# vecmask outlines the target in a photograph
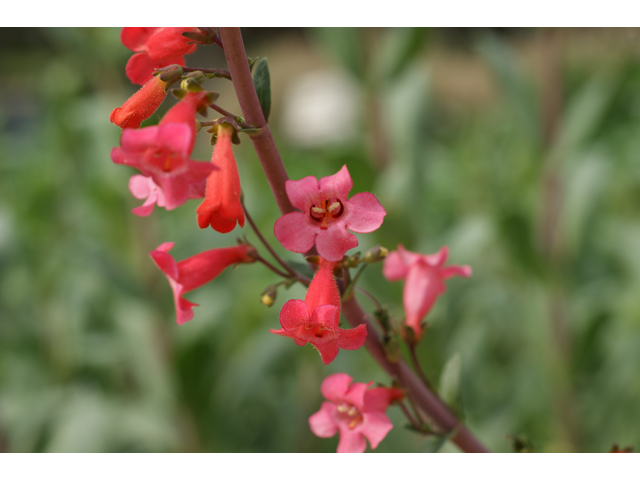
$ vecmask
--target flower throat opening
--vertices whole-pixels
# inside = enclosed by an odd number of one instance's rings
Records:
[[[341,201],[336,198],[329,198],[331,199],[324,200],[318,204],[313,204],[310,208],[309,214],[312,220],[320,224],[320,228],[324,230],[328,229],[328,223],[340,217],[344,212],[344,207]]]

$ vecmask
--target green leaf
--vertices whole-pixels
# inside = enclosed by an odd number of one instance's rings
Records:
[[[364,45],[361,35],[361,29],[344,27],[345,28],[322,28],[314,29],[313,33],[321,46],[341,64],[345,69],[353,74],[355,78],[363,82],[365,78]]]
[[[258,62],[255,68],[255,71],[253,75],[253,81],[264,116],[267,121],[269,117],[271,104],[270,77],[267,58],[263,56]]]
[[[441,397],[447,404],[452,405],[459,404],[460,394],[461,359],[461,355],[457,352],[449,359],[443,368],[441,375],[439,392]]]

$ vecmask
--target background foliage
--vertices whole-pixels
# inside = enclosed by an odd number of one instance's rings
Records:
[[[354,180],[354,191],[373,191],[389,212],[379,232],[360,236],[361,252],[377,243],[427,253],[449,244],[452,263],[472,265],[472,279],[453,279],[428,318],[431,326],[418,350],[428,374],[459,409],[473,432],[494,451],[512,451],[507,435],[526,436],[537,451],[608,451],[613,443],[639,446],[640,348],[640,168],[640,33],[636,30],[331,29],[315,30],[247,29],[244,37],[249,56],[269,56],[272,90],[271,125],[291,178],[330,175],[346,163]],[[330,373],[345,371],[357,381],[389,381],[364,351],[342,351],[334,363],[323,367],[315,351],[269,333],[285,300],[305,295],[300,285],[283,292],[269,310],[258,302],[263,288],[277,280],[260,265],[243,265],[188,296],[199,304],[193,322],[177,327],[170,287],[146,254],[164,241],[174,241],[176,259],[232,243],[242,234],[257,243],[249,229],[227,235],[197,229],[194,201],[170,213],[158,208],[151,217],[139,218],[129,212],[139,203],[127,191],[128,169],[110,162],[110,149],[118,143],[119,129],[108,122],[109,113],[135,91],[123,73],[130,52],[120,44],[118,29],[2,29],[0,54],[3,88],[0,94],[0,451],[335,451],[337,439],[318,439],[309,430],[307,418],[321,407],[320,382]],[[273,240],[272,225],[279,215],[250,143],[245,139],[236,153],[248,208],[279,252],[294,260]],[[404,417],[392,407],[389,414],[395,426],[377,452],[433,450],[433,443],[406,429]],[[402,283],[386,283],[377,264],[367,270],[363,284],[402,319]],[[189,66],[225,67],[218,47],[201,48],[186,60]],[[239,113],[230,84],[215,79],[208,87],[221,92],[221,106]],[[203,133],[192,157],[207,160],[212,152]]]

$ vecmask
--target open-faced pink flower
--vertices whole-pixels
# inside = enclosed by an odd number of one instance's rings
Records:
[[[175,245],[171,241],[160,245],[156,250],[152,251],[150,255],[158,267],[166,276],[172,288],[176,310],[176,319],[178,324],[182,324],[194,318],[192,308],[199,305],[182,298],[184,294],[197,288],[214,279],[226,268],[234,264],[255,262],[255,252],[253,248],[246,245],[208,250],[178,262],[167,252]]]
[[[121,40],[124,46],[137,53],[130,58],[126,67],[126,74],[132,83],[142,85],[151,79],[154,70],[173,64],[185,66],[184,55],[193,53],[197,47],[189,38],[183,36],[182,32],[198,32],[197,27],[124,27],[121,32]]]
[[[151,126],[136,130],[127,128],[123,130],[120,141],[121,146],[113,148],[111,155],[113,162],[128,165],[137,169],[145,176],[150,177],[163,194],[164,207],[170,211],[183,204],[190,198],[203,198],[207,177],[216,167],[208,162],[198,162],[189,158],[194,146],[196,129],[195,119],[196,111],[207,102],[205,91],[197,93],[188,93],[180,102],[170,109],[157,126]]]
[[[232,141],[233,127],[223,124],[218,127],[217,139],[211,161],[218,169],[213,171],[209,176],[206,185],[205,198],[202,204],[196,209],[199,228],[205,228],[210,225],[215,230],[221,233],[231,232],[236,227],[236,221],[242,228],[244,224],[244,211],[240,200],[241,194],[240,178],[232,149]]]
[[[347,200],[347,196],[353,185],[346,164],[337,174],[319,179],[311,176],[296,181],[286,180],[285,188],[292,205],[302,211],[288,213],[278,219],[274,226],[274,234],[285,248],[296,253],[305,253],[315,244],[319,255],[325,259],[334,262],[341,260],[346,251],[358,245],[358,239],[346,229],[359,233],[370,233],[381,227],[386,212],[374,195],[366,192],[359,193]]]
[[[320,259],[320,268],[311,282],[304,301],[298,300],[290,300],[284,304],[279,317],[282,328],[278,330],[270,329],[272,333],[292,338],[300,346],[310,343],[319,351],[323,363],[327,364],[334,360],[338,353],[340,348],[348,350],[356,350],[364,344],[367,334],[366,325],[362,324],[353,329],[343,329],[339,327],[340,311],[340,295],[333,274],[333,263]]]
[[[352,378],[344,373],[337,373],[326,377],[321,386],[321,391],[324,398],[328,400],[322,404],[321,409],[309,418],[310,428],[315,435],[322,438],[328,438],[334,436],[339,430],[340,438],[337,449],[337,453],[363,453],[366,448],[365,438],[369,441],[371,448],[375,449],[393,427],[385,412],[392,401],[402,399],[404,395],[400,389],[380,387],[367,390],[374,382],[351,384]]]
[[[471,277],[471,266],[444,266],[448,256],[448,249],[445,245],[434,255],[423,255],[405,250],[402,245],[398,245],[398,250],[392,252],[384,259],[383,274],[387,280],[392,281],[404,279],[406,280],[403,292],[403,300],[406,317],[405,324],[412,328],[416,336],[416,341],[420,338],[423,332],[421,325],[422,320],[432,308],[438,296],[444,293],[446,289],[444,281],[453,276]]]

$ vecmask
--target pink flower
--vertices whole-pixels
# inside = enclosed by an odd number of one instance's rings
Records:
[[[319,351],[323,363],[328,364],[336,358],[340,348],[351,350],[356,350],[364,344],[367,334],[366,325],[362,324],[355,328],[346,330],[339,327],[340,311],[340,295],[333,274],[333,263],[321,259],[320,268],[311,282],[304,301],[298,300],[290,300],[283,306],[279,317],[282,328],[278,330],[270,329],[272,333],[292,338],[300,346],[310,343]]]
[[[195,114],[207,102],[206,91],[197,93],[187,93],[183,100],[170,109],[157,126],[151,126],[136,130],[127,128],[123,130],[120,141],[121,147],[116,147],[110,152],[114,163],[129,165],[139,170],[144,176],[151,177],[153,183],[162,191],[164,207],[170,211],[183,204],[190,198],[200,198],[204,196],[207,176],[216,168],[211,163],[194,161],[189,158],[194,146],[196,133]]]
[[[285,185],[287,194],[293,206],[302,211],[287,213],[277,220],[274,226],[274,234],[285,248],[296,253],[305,253],[315,244],[319,255],[325,259],[334,262],[342,260],[346,251],[359,245],[356,236],[346,230],[348,229],[357,233],[370,233],[381,227],[386,212],[374,195],[366,192],[359,193],[347,200],[347,196],[353,185],[348,169],[345,164],[339,172],[331,176],[322,178],[318,181],[316,177],[309,176],[297,181],[288,180]]]
[[[126,67],[126,74],[132,83],[143,85],[151,79],[154,70],[173,64],[185,66],[184,55],[193,53],[197,47],[191,40],[183,36],[182,32],[198,32],[197,27],[124,27],[121,32],[121,40],[124,46],[137,53],[130,58]]]
[[[184,294],[201,286],[217,277],[226,268],[237,263],[249,263],[255,261],[255,252],[253,248],[246,245],[208,250],[200,253],[176,263],[174,259],[168,252],[175,245],[171,241],[160,245],[156,250],[152,251],[150,255],[158,267],[166,276],[171,286],[173,292],[178,324],[185,323],[193,318],[192,308],[199,305],[182,298]]]
[[[432,308],[438,296],[444,293],[446,289],[444,281],[453,276],[471,277],[471,270],[469,266],[444,266],[448,256],[448,248],[444,245],[437,254],[430,255],[423,255],[405,250],[402,245],[398,245],[398,250],[390,253],[384,261],[383,274],[387,280],[392,281],[406,279],[403,295],[403,300],[406,317],[405,324],[412,328],[418,341],[423,332],[421,325],[422,320]]]
[[[221,233],[227,233],[233,230],[237,222],[242,228],[244,224],[244,211],[240,200],[241,194],[241,188],[239,175],[232,149],[232,141],[233,127],[223,124],[218,129],[218,135],[211,161],[218,169],[210,173],[207,181],[204,202],[196,209],[199,228],[205,228],[210,225],[215,230]]]
[[[136,215],[141,216],[147,216],[151,214],[156,203],[160,207],[165,207],[165,201],[163,191],[154,182],[152,178],[141,175],[133,175],[129,181],[129,190],[135,198],[142,199],[146,199],[143,205],[135,208],[131,211]]]
[[[322,404],[321,409],[309,418],[310,428],[315,435],[322,438],[330,438],[340,431],[340,438],[337,449],[337,453],[363,453],[366,448],[365,437],[369,441],[371,448],[375,449],[393,427],[385,412],[392,401],[402,399],[404,394],[400,389],[380,387],[367,390],[373,382],[366,383],[354,383],[350,385],[353,378],[344,373],[337,373],[326,377],[321,386],[322,396],[328,400]]]

